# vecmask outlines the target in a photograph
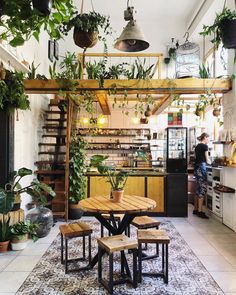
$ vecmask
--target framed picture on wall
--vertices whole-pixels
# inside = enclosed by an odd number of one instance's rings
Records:
[[[54,55],[55,59],[57,59],[58,61],[59,57],[59,44],[55,39],[54,41]]]
[[[53,40],[49,40],[48,43],[48,57],[51,62],[53,62],[54,52],[54,41]]]

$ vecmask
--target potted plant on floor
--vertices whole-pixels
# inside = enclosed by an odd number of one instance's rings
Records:
[[[73,27],[74,29],[73,37],[76,45],[82,48],[89,48],[94,47],[99,39],[106,40],[100,34],[100,30],[103,29],[104,34],[107,35],[111,33],[110,22],[109,17],[100,14],[94,11],[87,13],[78,14],[67,22],[64,22],[62,30],[63,34],[67,34]]]
[[[108,157],[109,156],[97,155],[93,155],[91,158],[90,162],[90,166],[97,167],[98,171],[102,176],[106,177],[107,182],[109,182],[111,186],[111,190],[110,199],[114,202],[121,202],[124,194],[124,188],[126,184],[128,177],[128,175],[129,171],[120,170],[118,173],[114,167],[105,165],[103,163]]]
[[[69,205],[68,211],[69,219],[80,219],[83,214],[83,210],[79,206],[79,201],[86,197],[86,190],[87,186],[85,173],[86,171],[86,167],[85,163],[86,157],[86,152],[87,142],[82,138],[84,137],[74,134],[71,141],[70,145],[69,180]]]
[[[8,250],[10,239],[11,234],[10,217],[8,214],[12,208],[13,207],[14,199],[14,195],[7,195],[5,191],[6,190],[0,189],[0,214],[2,214],[2,216],[0,219],[0,253],[8,251]]]
[[[32,223],[29,221],[25,222],[19,222],[11,226],[11,230],[10,228],[11,234],[11,248],[16,251],[23,250],[27,245],[29,237],[30,238],[35,242],[38,240],[37,231],[39,227],[39,225],[35,223]]]
[[[224,47],[229,49],[232,48],[236,48],[236,11],[230,9],[226,7],[224,7],[222,12],[216,15],[215,21],[214,21],[213,25],[209,26],[204,25],[203,30],[200,34],[204,35],[205,36],[214,34],[214,38],[211,41],[215,46],[217,49],[222,41]]]

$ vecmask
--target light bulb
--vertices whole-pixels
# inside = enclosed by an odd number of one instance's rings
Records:
[[[127,42],[130,46],[134,46],[135,45],[137,41],[134,39],[131,39],[127,40]]]
[[[139,124],[140,120],[139,118],[135,117],[132,118],[132,123],[135,124]]]
[[[87,117],[83,118],[82,122],[83,122],[84,125],[87,125],[89,122],[89,118],[85,118]]]
[[[97,124],[98,123],[100,125],[104,125],[106,122],[106,118],[104,117],[99,117],[98,120]]]

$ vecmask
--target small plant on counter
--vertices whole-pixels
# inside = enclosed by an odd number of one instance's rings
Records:
[[[111,166],[106,165],[105,166],[103,162],[107,159],[108,159],[108,156],[98,155],[93,155],[90,160],[90,166],[95,167],[96,167],[99,173],[104,177],[105,177],[107,182],[110,183],[111,187],[111,199],[115,202],[121,202],[123,196],[124,190],[128,177],[129,171],[124,170],[120,170],[118,173],[115,168]]]

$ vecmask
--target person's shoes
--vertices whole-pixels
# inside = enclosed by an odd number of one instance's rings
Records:
[[[203,212],[199,212],[198,211],[197,216],[204,219],[209,219],[209,217]]]
[[[198,214],[198,210],[193,210],[193,214],[196,215]]]

